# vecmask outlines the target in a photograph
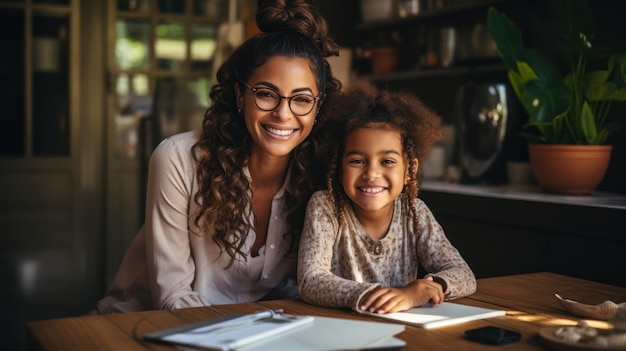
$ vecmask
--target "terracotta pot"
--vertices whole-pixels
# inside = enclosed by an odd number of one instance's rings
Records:
[[[396,68],[397,63],[398,49],[394,47],[380,47],[371,49],[371,54],[372,72],[375,74],[382,74],[394,72]]]
[[[536,180],[544,192],[569,195],[588,195],[598,186],[605,174],[609,164],[612,146],[608,145],[538,145],[530,144],[529,149],[529,157],[532,170]]]

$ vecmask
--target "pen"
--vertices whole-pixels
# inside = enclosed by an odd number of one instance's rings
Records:
[[[238,328],[246,326],[262,320],[269,319],[273,318],[277,316],[282,315],[283,311],[282,309],[277,309],[275,310],[271,310],[259,311],[254,313],[248,314],[223,322],[206,326],[188,331],[187,333],[194,334],[204,333],[219,332]]]

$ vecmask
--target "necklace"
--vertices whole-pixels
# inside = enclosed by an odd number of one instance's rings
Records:
[[[378,256],[383,254],[384,248],[382,242],[379,240],[370,240],[370,242],[368,248],[368,252],[371,254]]]

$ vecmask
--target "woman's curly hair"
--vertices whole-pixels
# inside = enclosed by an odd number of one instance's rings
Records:
[[[414,206],[419,190],[419,175],[422,169],[410,160],[418,159],[418,164],[423,164],[433,144],[441,138],[441,117],[414,95],[407,92],[395,92],[383,89],[379,90],[370,84],[362,82],[358,82],[346,92],[329,97],[326,102],[326,116],[333,116],[323,121],[325,128],[323,141],[319,144],[325,148],[319,152],[320,157],[327,160],[326,183],[327,189],[341,221],[345,220],[345,210],[350,203],[342,185],[342,160],[345,149],[346,136],[351,132],[360,128],[392,128],[400,132],[403,148],[408,166],[409,180],[403,190],[404,208],[410,209],[413,219],[415,231],[418,232],[417,217]]]
[[[306,0],[258,0],[257,23],[262,32],[243,43],[220,67],[216,75],[217,81],[210,93],[212,104],[204,114],[201,137],[192,149],[197,163],[196,177],[200,186],[194,198],[202,209],[195,217],[195,223],[221,247],[231,258],[231,265],[237,255],[246,256],[242,249],[247,236],[253,225],[248,219],[251,210],[250,185],[243,171],[249,160],[252,140],[242,117],[237,110],[235,86],[248,79],[258,67],[262,66],[270,58],[275,56],[300,57],[308,59],[319,90],[325,96],[332,95],[341,89],[340,81],[332,77],[330,66],[325,57],[338,54],[338,45],[329,37],[326,23],[316,7]],[[311,170],[314,155],[316,151],[315,137],[317,130],[315,125],[311,135],[293,151],[289,183],[286,194],[286,205],[287,217],[291,246],[290,252],[295,252],[303,222],[306,203],[315,188],[315,177]],[[322,103],[320,114],[326,109]]]

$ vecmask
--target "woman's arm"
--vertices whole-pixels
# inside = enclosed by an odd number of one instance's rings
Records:
[[[190,233],[188,228],[190,203],[193,201],[192,186],[195,174],[190,141],[186,139],[171,140],[166,138],[155,150],[150,158],[146,206],[146,221],[145,225],[148,274],[154,307],[158,309],[170,309],[208,305],[205,299],[192,289],[191,285],[194,280],[195,266],[192,258],[189,237]]]

